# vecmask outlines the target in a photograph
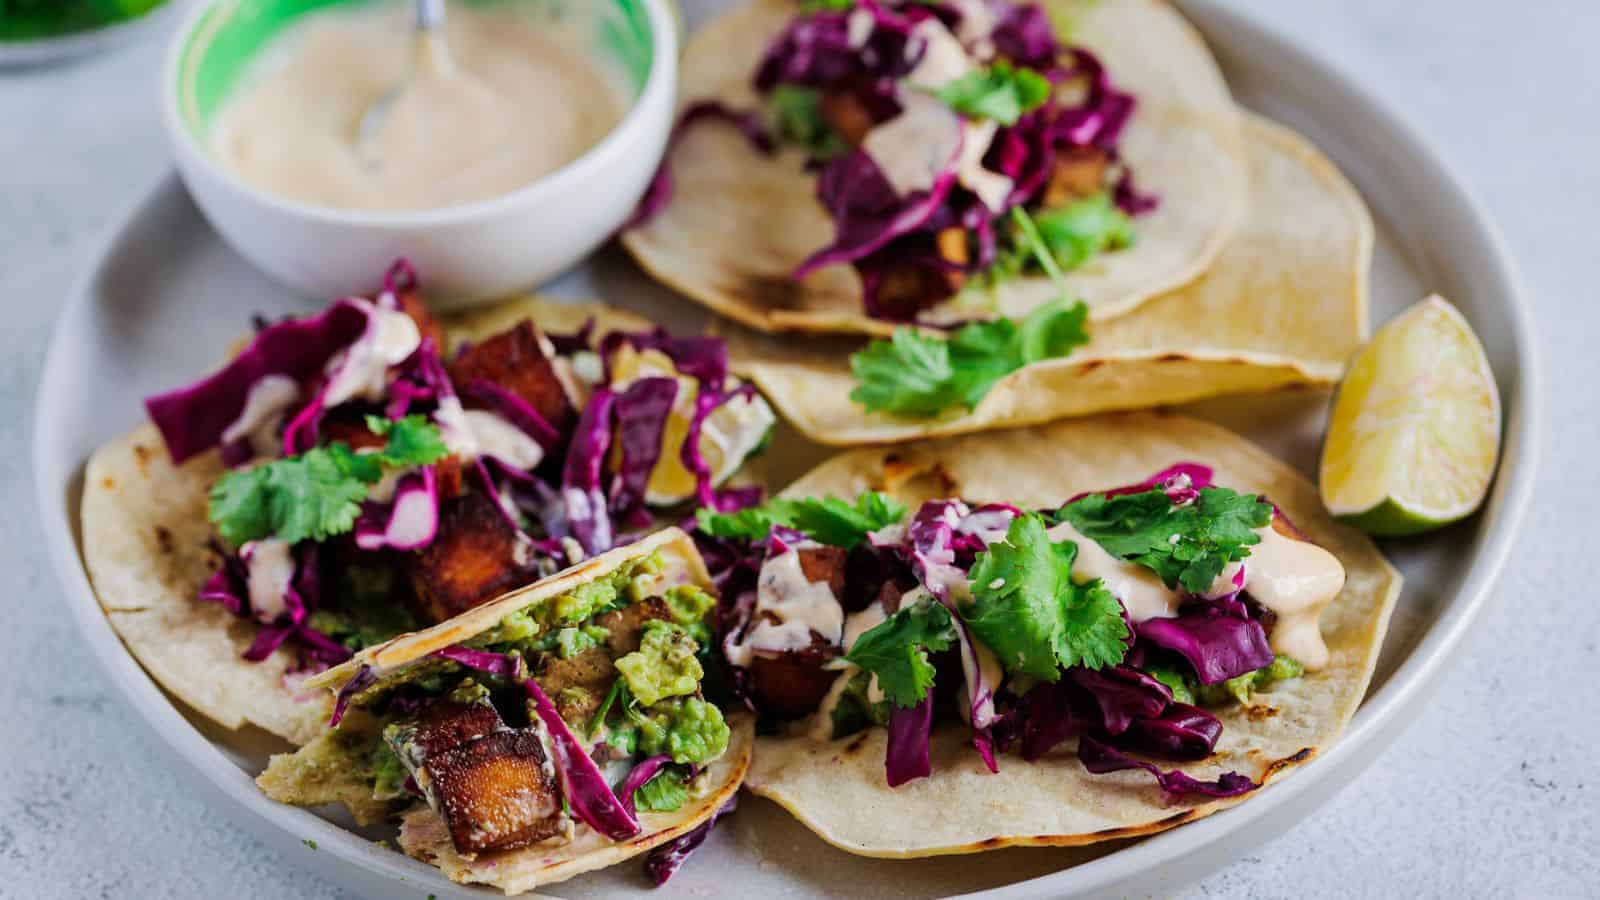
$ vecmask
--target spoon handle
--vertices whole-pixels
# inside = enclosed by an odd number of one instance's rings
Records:
[[[446,13],[445,0],[416,0],[416,27],[421,30],[432,31],[442,30],[445,24]]]

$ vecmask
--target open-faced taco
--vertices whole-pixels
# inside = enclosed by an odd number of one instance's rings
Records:
[[[1213,266],[1197,280],[1111,321],[1092,323],[1085,344],[1046,357],[1030,352],[1023,339],[1028,327],[1002,322],[969,324],[942,347],[930,336],[909,333],[865,347],[845,337],[800,344],[743,332],[729,335],[732,365],[755,382],[785,417],[815,442],[841,445],[880,443],[1038,423],[1067,416],[1179,403],[1220,394],[1263,391],[1294,385],[1332,385],[1366,335],[1373,226],[1361,197],[1328,159],[1295,132],[1257,116],[1247,116],[1245,130],[1250,150],[1251,204],[1243,222]]]
[[[718,506],[742,495],[722,485],[763,441],[774,419],[764,400],[727,374],[725,347],[713,338],[677,338],[638,319],[601,306],[520,302],[446,323],[433,320],[419,300],[410,270],[399,265],[378,299],[341,299],[319,315],[266,324],[218,373],[147,401],[151,422],[96,452],[88,464],[82,510],[85,562],[108,619],[140,662],[169,692],[226,728],[252,723],[298,744],[312,738],[326,721],[325,697],[300,687],[304,675],[346,660],[357,650],[461,613],[658,526],[656,513],[687,504]]]
[[[361,824],[397,817],[400,847],[411,856],[432,863],[457,882],[489,884],[515,894],[648,852],[647,873],[659,884],[702,842],[718,814],[731,803],[750,761],[753,727],[749,714],[725,714],[707,677],[718,665],[710,638],[714,588],[692,541],[675,527],[615,549],[428,629],[366,648],[344,664],[308,679],[307,686],[336,694],[333,727],[292,754],[277,754],[256,781],[269,798],[298,805],[344,804]]]
[[[1241,801],[1275,778],[1315,757],[1337,738],[1364,694],[1401,580],[1367,538],[1329,518],[1312,484],[1247,441],[1219,427],[1172,415],[1137,412],[846,454],[821,465],[768,504],[731,514],[701,513],[699,539],[722,584],[723,651],[745,696],[779,731],[759,739],[747,786],[786,807],[827,841],[852,852],[888,858],[963,853],[1011,845],[1072,845],[1157,832]]]
[[[941,325],[998,317],[1020,318],[1048,304],[1084,302],[1094,320],[1119,315],[1198,276],[1219,253],[1245,209],[1246,161],[1238,114],[1215,62],[1191,26],[1161,0],[1024,3],[972,0],[932,3],[867,0],[820,3],[754,0],[700,29],[683,57],[682,116],[674,148],[623,243],[650,273],[708,306],[757,329],[889,333],[897,321]]]

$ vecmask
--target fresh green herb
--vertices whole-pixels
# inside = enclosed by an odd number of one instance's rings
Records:
[[[921,702],[933,685],[935,669],[928,659],[928,652],[944,650],[957,639],[955,627],[946,608],[938,602],[926,601],[904,606],[893,615],[858,637],[846,655],[848,661],[877,676],[879,686],[889,700],[900,707],[912,707]]]
[[[683,775],[669,767],[665,767],[654,776],[636,789],[633,795],[634,806],[640,811],[649,812],[669,812],[679,810],[688,799],[688,788]]]
[[[848,151],[850,146],[829,126],[820,113],[820,93],[815,89],[783,84],[773,88],[767,99],[776,120],[776,130],[780,138],[803,147],[811,159],[818,162],[826,162]]]
[[[1058,681],[1059,667],[1079,665],[1095,669],[1118,664],[1125,655],[1130,634],[1120,604],[1099,579],[1080,585],[1071,580],[1071,568],[1078,549],[1071,541],[1051,542],[1041,516],[1029,514],[1013,518],[1004,541],[992,544],[977,556],[969,576],[974,601],[961,612],[976,637],[996,652],[1008,672],[1020,673],[1045,681]]]
[[[719,514],[703,509],[697,513],[697,523],[700,530],[714,537],[729,539],[758,540],[765,538],[775,524],[799,530],[821,543],[848,548],[864,540],[867,534],[899,521],[905,516],[907,509],[888,495],[870,491],[859,495],[853,505],[835,496],[795,499],[777,498],[761,506],[748,508],[729,514]]]
[[[871,673],[855,672],[830,712],[831,738],[836,740],[863,730],[873,725],[887,725],[890,708],[888,702],[873,703],[868,695],[872,677]]]
[[[1075,270],[1103,251],[1131,246],[1135,239],[1132,219],[1116,206],[1108,194],[1103,192],[1057,208],[1041,211],[1033,217],[1037,232],[1049,252],[1049,256],[1063,272]]]
[[[305,540],[321,541],[351,531],[370,486],[381,478],[384,469],[430,464],[448,454],[437,428],[421,416],[410,416],[385,426],[389,439],[385,448],[375,453],[355,453],[347,445],[337,442],[248,469],[227,472],[210,491],[209,517],[224,539],[235,546],[273,536],[292,544]]]
[[[586,729],[586,736],[592,738],[600,729],[615,704],[620,701],[624,706],[631,701],[624,678],[617,678],[613,682],[600,706],[591,719]]]
[[[801,0],[800,6],[802,13],[807,14],[829,11],[845,11],[854,7],[856,0]]]
[[[949,82],[933,93],[937,98],[958,113],[970,118],[989,119],[1006,126],[1014,125],[1021,116],[1044,104],[1053,92],[1050,83],[1043,75],[1029,69],[1018,69],[1003,60],[985,68],[976,69]]]
[[[947,341],[924,335],[909,326],[897,329],[890,340],[876,340],[850,358],[851,367],[858,384],[849,397],[870,412],[881,411],[909,417],[932,417],[957,404],[973,409],[1002,378],[1030,364],[1067,355],[1088,340],[1086,325],[1087,305],[1062,299],[1038,307],[1021,321],[1004,319],[966,324]]]
[[[1056,514],[1112,555],[1153,569],[1170,589],[1180,586],[1194,594],[1206,592],[1228,563],[1244,559],[1261,538],[1253,531],[1269,523],[1274,507],[1258,496],[1242,494],[1226,488],[1202,488],[1193,502],[1178,507],[1159,489],[1113,497],[1094,493],[1065,506]]]

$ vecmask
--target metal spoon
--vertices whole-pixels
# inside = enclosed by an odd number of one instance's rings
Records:
[[[377,139],[393,105],[419,71],[449,75],[454,68],[445,33],[446,13],[445,0],[415,0],[411,70],[406,79],[383,95],[364,112],[359,121],[357,131],[357,153],[369,167],[378,167],[382,161],[376,147]]]

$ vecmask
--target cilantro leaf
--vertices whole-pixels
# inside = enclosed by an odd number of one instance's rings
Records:
[[[848,548],[864,540],[867,534],[899,521],[906,515],[906,507],[885,494],[869,491],[858,496],[854,505],[836,497],[788,499],[777,498],[763,505],[723,514],[704,509],[697,511],[697,526],[702,532],[717,538],[755,541],[765,538],[775,524],[800,530],[821,543]]]
[[[992,544],[977,557],[969,575],[974,602],[961,613],[977,638],[995,651],[1008,671],[1052,682],[1059,678],[1059,667],[1078,665],[1099,669],[1120,662],[1126,652],[1129,633],[1120,604],[1098,579],[1080,586],[1071,580],[1071,568],[1078,549],[1071,541],[1051,542],[1043,518],[1033,513],[1014,518],[1003,542]]]
[[[636,789],[633,795],[633,799],[636,809],[643,812],[667,812],[679,810],[688,799],[688,791],[683,777],[670,767],[666,767]]]
[[[1132,222],[1128,215],[1116,206],[1107,193],[1102,192],[1057,208],[1038,212],[1033,218],[1039,234],[1054,260],[1063,272],[1074,270],[1102,251],[1130,246],[1135,238]]]
[[[1242,494],[1226,488],[1202,488],[1193,503],[1175,507],[1161,489],[1113,497],[1091,494],[1063,507],[1058,514],[1082,534],[1100,544],[1108,553],[1155,570],[1170,589],[1181,586],[1192,594],[1206,592],[1228,563],[1243,560],[1261,539],[1254,531],[1271,521],[1273,506],[1258,496]]]
[[[907,514],[906,507],[885,494],[870,491],[859,495],[854,505],[833,496],[786,501],[789,513],[787,524],[822,543],[848,548],[864,540],[868,533],[899,521]]]
[[[976,69],[951,81],[933,93],[936,97],[956,112],[968,117],[990,119],[1007,126],[1014,125],[1022,115],[1044,104],[1052,92],[1050,82],[1042,75],[1030,69],[1018,69],[1003,60],[987,68]]]
[[[376,453],[355,453],[343,442],[316,447],[298,456],[275,460],[250,469],[228,471],[211,487],[208,515],[222,537],[234,546],[273,536],[293,544],[306,540],[320,541],[352,530],[370,486],[381,478],[384,469],[432,463],[448,454],[437,428],[422,416],[409,416],[397,422],[384,422],[375,432],[389,435],[385,449]]]
[[[928,659],[928,652],[947,649],[956,639],[955,627],[948,611],[938,602],[926,601],[905,606],[883,622],[859,636],[845,656],[848,661],[877,676],[880,689],[891,702],[903,708],[915,707],[927,694],[933,685],[935,669]]]
[[[1019,321],[1007,319],[971,323],[956,331],[948,341],[926,336],[909,327],[898,328],[890,341],[876,340],[851,357],[851,367],[858,384],[849,397],[870,412],[882,411],[907,417],[930,417],[958,404],[973,409],[1001,379],[1034,362],[1070,355],[1072,350],[1087,342],[1087,305],[1062,299],[1040,306]]]
[[[424,416],[415,414],[394,420],[369,415],[366,419],[367,426],[374,434],[387,437],[387,444],[381,453],[383,465],[394,467],[431,464],[448,455],[450,451],[444,442],[441,430]]]

